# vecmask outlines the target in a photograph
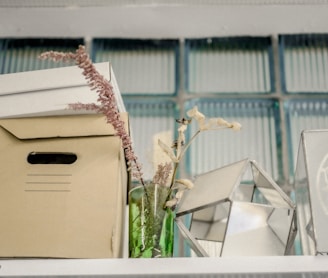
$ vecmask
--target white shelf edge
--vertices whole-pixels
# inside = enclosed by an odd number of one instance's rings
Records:
[[[0,260],[0,276],[3,277],[17,276],[22,277],[26,276],[41,277],[49,276],[72,277],[87,277],[106,276],[110,277],[125,276],[142,276],[161,277],[170,275],[170,277],[188,276],[189,277],[199,277],[211,275],[211,277],[218,277],[224,274],[229,274],[229,277],[258,277],[259,273],[263,277],[283,277],[290,277],[296,277],[295,274],[300,273],[302,278],[309,277],[314,273],[319,277],[327,277],[328,269],[328,257],[320,256],[315,257],[309,256],[289,256],[287,257],[264,257],[208,258],[178,258],[156,259],[23,259],[19,260],[15,259],[6,259]]]

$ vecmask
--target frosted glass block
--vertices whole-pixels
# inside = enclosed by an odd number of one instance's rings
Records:
[[[328,67],[328,36],[323,34],[315,34],[309,35],[306,34],[302,35],[286,35],[280,36],[279,40],[281,56],[282,78],[283,90],[288,93],[328,93],[328,83],[327,79]]]
[[[277,181],[281,176],[281,162],[278,156],[281,147],[280,145],[279,114],[279,108],[277,102],[272,100],[256,100],[249,99],[241,101],[237,100],[211,99],[204,99],[191,101],[185,105],[187,109],[197,104],[199,110],[208,117],[222,117],[229,121],[238,121],[242,126],[241,131],[234,131],[230,129],[225,129],[217,131],[206,131],[200,134],[192,145],[186,157],[187,169],[192,176],[207,172],[243,159],[248,158],[255,160]],[[189,131],[192,135],[196,130],[198,125],[191,125]]]
[[[2,73],[3,69],[3,67],[5,59],[5,53],[4,49],[5,45],[5,40],[1,39],[0,40],[0,73]]]
[[[188,91],[192,93],[267,93],[273,91],[273,86],[272,57],[271,40],[268,38],[254,38],[233,37],[229,38],[197,39],[187,40],[185,44],[186,48],[186,59],[187,87]]]
[[[145,95],[150,94],[171,95],[176,93],[177,89],[177,75],[179,42],[174,40],[169,41],[165,40],[154,41],[142,40],[116,39],[95,39],[93,42],[93,60],[97,62],[110,61],[112,64],[117,78],[120,85],[120,89],[123,94],[140,94]]]
[[[75,52],[79,45],[83,44],[83,39],[2,39],[2,56],[0,56],[0,73],[3,74],[36,70],[55,68],[74,65],[74,62],[59,62],[55,63],[49,60],[42,60],[37,57],[43,52],[52,50],[57,51],[69,52],[70,51]]]
[[[326,129],[328,126],[328,99],[324,99],[320,98],[316,99],[310,99],[302,99],[292,100],[286,101],[284,106],[286,114],[286,118],[289,154],[290,162],[290,173],[292,179],[295,169],[296,165],[296,161],[300,137],[303,130]]]
[[[172,144],[176,125],[175,120],[178,116],[177,108],[175,103],[170,101],[162,100],[151,101],[131,99],[124,98],[126,109],[129,114],[130,127],[133,140],[134,147],[139,160],[143,167],[144,178],[147,180],[152,179],[153,176],[159,161],[163,161],[169,159],[163,151],[159,149],[158,142],[159,137],[164,142],[170,145]]]

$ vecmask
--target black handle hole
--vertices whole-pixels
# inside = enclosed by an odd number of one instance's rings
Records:
[[[65,153],[45,152],[31,152],[30,154],[29,152],[27,159],[28,163],[33,164],[73,164],[77,159],[77,155],[73,153]]]

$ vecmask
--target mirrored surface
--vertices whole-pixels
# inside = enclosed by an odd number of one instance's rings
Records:
[[[178,218],[186,214],[191,214],[190,226],[178,220],[178,227],[184,231],[182,236],[186,239],[194,255],[201,256],[270,256],[278,256],[290,254],[296,232],[296,216],[294,204],[266,172],[254,161],[246,159],[199,176],[194,180],[195,187],[186,194],[177,212]],[[254,178],[250,181],[244,182],[243,176],[250,171]]]

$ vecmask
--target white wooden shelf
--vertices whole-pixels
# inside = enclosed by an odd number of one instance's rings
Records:
[[[291,256],[289,257],[250,257],[228,258],[180,258],[158,259],[61,259],[10,260],[0,260],[0,277],[78,277],[143,277],[147,276],[152,277],[234,277],[238,278],[245,277],[249,278],[254,277],[286,277],[319,278],[328,276],[328,256],[315,257],[305,256]]]

